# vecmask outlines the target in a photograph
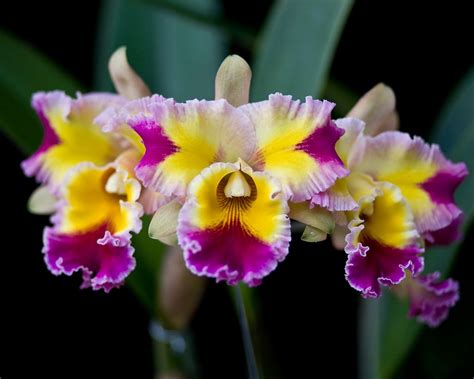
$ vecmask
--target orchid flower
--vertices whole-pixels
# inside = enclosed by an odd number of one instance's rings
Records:
[[[417,318],[418,321],[426,324],[431,327],[436,327],[447,318],[450,308],[454,306],[459,299],[459,283],[452,279],[440,280],[440,272],[434,272],[426,275],[418,275],[416,278],[409,275],[405,281],[399,285],[394,287],[392,292],[397,296],[403,299],[408,298],[409,302],[409,309],[408,316]]]
[[[455,190],[467,174],[466,166],[462,163],[455,164],[447,160],[436,145],[428,145],[418,137],[413,138],[405,133],[390,131],[383,132],[375,136],[369,136],[364,133],[364,123],[358,119],[347,118],[335,121],[337,125],[345,130],[345,135],[336,143],[336,149],[350,171],[349,175],[339,180],[327,191],[315,195],[310,202],[333,211],[339,224],[339,232],[345,229],[345,249],[348,256],[346,267],[346,277],[350,285],[361,292],[364,297],[378,297],[381,293],[380,285],[390,286],[401,283],[408,271],[414,277],[423,270],[424,238],[431,242],[441,241],[448,244],[457,236],[462,212],[454,203],[453,195]]]
[[[291,237],[290,218],[308,225],[301,239],[316,243],[334,232],[335,239],[344,232],[344,247],[348,257],[345,270],[348,283],[365,297],[379,297],[383,286],[393,287],[395,292],[410,297],[412,315],[431,325],[439,323],[458,299],[458,284],[450,279],[439,283],[439,274],[419,275],[423,269],[425,244],[451,243],[458,236],[462,213],[453,200],[454,191],[468,173],[465,165],[448,161],[436,145],[430,146],[422,140],[397,131],[398,122],[393,91],[384,85],[377,86],[359,101],[349,115],[363,118],[367,124],[353,116],[334,121],[330,116],[335,104],[307,97],[304,103],[278,93],[270,95],[267,100],[248,104],[251,70],[240,57],[230,56],[222,63],[216,78],[216,100],[192,100],[182,103],[153,94],[127,63],[124,49],[119,49],[110,60],[111,75],[121,96],[109,94],[89,94],[73,99],[60,92],[35,94],[32,103],[43,124],[44,138],[39,150],[23,163],[25,173],[38,179],[43,185],[30,198],[30,208],[44,213],[54,209],[53,226],[46,228],[44,236],[45,261],[53,274],[67,274],[82,270],[83,286],[107,291],[122,284],[135,265],[130,232],[139,233],[143,213],[154,214],[149,231],[150,237],[182,248],[185,265],[192,273],[236,285],[239,281],[255,287],[287,256]],[[187,323],[187,316],[176,324]]]
[[[143,185],[173,200],[155,213],[150,232],[152,236],[160,233],[162,227],[167,230],[165,242],[172,242],[175,232],[179,245],[183,248],[186,264],[190,270],[198,275],[212,277],[233,284],[243,281],[249,285],[256,285],[287,255],[290,237],[289,202],[296,204],[310,200],[315,194],[330,188],[337,179],[349,174],[335,150],[335,143],[344,132],[330,119],[333,103],[306,98],[306,102],[293,101],[290,95],[273,94],[264,102],[234,106],[224,99],[210,101],[194,100],[184,103],[152,98],[137,100],[128,104],[129,114],[125,122],[141,136],[146,150],[135,171]],[[109,121],[108,130],[117,130],[124,120],[123,113]],[[331,218],[328,212],[317,207],[313,212],[315,220],[320,217]],[[166,224],[175,224],[170,231]]]
[[[119,166],[114,163],[99,167],[87,161],[76,166],[69,172],[61,197],[57,212],[52,219],[54,227],[45,229],[43,250],[47,266],[54,275],[62,274],[71,275],[74,271],[82,270],[83,278],[83,287],[101,288],[107,291],[122,284],[125,277],[136,267],[130,240],[130,231],[138,233],[141,228],[142,205],[137,202],[140,191],[140,183]]]
[[[143,153],[143,147],[132,129],[123,129],[114,133],[105,133],[96,118],[104,111],[111,112],[116,111],[127,102],[126,98],[118,95],[101,93],[80,95],[75,100],[58,91],[47,93],[38,93],[33,96],[33,106],[42,122],[44,133],[43,142],[37,151],[21,165],[28,176],[35,176],[44,185],[30,198],[30,209],[54,214],[52,218],[53,227],[46,227],[44,234],[44,259],[51,272],[56,275],[63,274],[69,275],[82,270],[83,286],[107,291],[122,284],[125,278],[135,267],[130,232],[138,233],[141,228],[142,205],[139,201],[145,200],[144,205],[156,204],[157,196],[142,197],[141,185],[134,175],[134,168]],[[126,57],[115,54],[111,60],[111,65],[121,64],[127,66]],[[141,85],[142,96],[149,93]]]

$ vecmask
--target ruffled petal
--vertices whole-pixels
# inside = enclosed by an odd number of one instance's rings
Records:
[[[423,236],[429,245],[449,245],[456,241],[460,239],[462,234],[461,231],[461,227],[463,220],[463,214],[461,213],[458,217],[453,220],[449,225],[441,229],[434,231],[424,233]]]
[[[408,294],[410,301],[409,317],[416,317],[418,321],[425,323],[432,327],[436,327],[447,318],[449,311],[456,303],[459,299],[459,286],[458,282],[452,279],[443,280],[439,280],[440,275],[438,271],[427,275],[421,275],[410,280],[408,285]]]
[[[398,283],[405,278],[405,270],[408,269],[414,275],[421,271],[423,264],[423,259],[420,255],[424,250],[418,246],[420,237],[417,231],[411,211],[398,188],[388,183],[381,183],[379,187],[380,191],[373,200],[366,198],[367,202],[361,204],[360,209],[354,213],[354,217],[349,224],[349,233],[346,237],[346,243],[345,250],[348,254],[348,259],[346,265],[346,277],[350,285],[361,292],[364,297],[380,297],[380,284],[390,286]]]
[[[348,187],[348,183],[349,177],[347,177],[336,180],[335,184],[327,190],[323,192],[313,195],[311,201],[311,205],[315,205],[320,206],[329,210],[330,211],[349,211],[354,210],[358,208],[358,204],[352,196],[350,192]]]
[[[366,196],[368,186],[375,187],[370,177],[361,173],[351,172],[346,177],[338,179],[330,188],[323,192],[312,195],[311,204],[318,205],[323,207],[331,211],[350,211],[358,208],[357,200],[362,196]],[[364,123],[359,120],[351,118],[344,118],[335,121],[336,125],[340,128],[344,130],[344,135],[336,142],[336,151],[344,163],[346,167],[350,168],[361,159],[361,155],[364,150],[365,139],[363,134],[364,128]],[[363,195],[360,191],[364,191]]]
[[[369,174],[377,180],[390,182],[398,186],[412,209],[418,229],[421,233],[440,229],[450,224],[461,212],[454,202],[453,195],[455,190],[467,174],[467,167],[462,163],[454,164],[445,158],[437,145],[428,145],[419,137],[411,138],[408,134],[397,132],[386,132],[374,137],[367,137],[363,159],[353,169]]]
[[[348,172],[335,150],[335,145],[338,139],[342,136],[343,132],[331,119],[331,114],[334,104],[326,101],[314,100],[308,96],[305,103],[292,100],[291,96],[284,96],[280,94],[270,95],[268,101],[249,104],[239,107],[252,121],[256,130],[257,140],[257,151],[251,163],[255,167],[268,173],[279,181],[287,198],[296,202],[310,199],[314,194],[327,190],[337,179],[346,176]]]
[[[251,286],[258,285],[263,277],[275,269],[278,263],[286,257],[291,237],[287,203],[280,194],[281,190],[276,181],[265,174],[248,170],[244,172],[239,164],[216,163],[205,169],[192,182],[189,189],[189,196],[179,215],[177,232],[179,244],[183,249],[187,267],[195,274],[223,280],[232,285],[242,281]],[[229,197],[225,192],[229,183],[234,183],[233,175],[240,176],[240,180],[245,180],[248,185],[248,196]],[[240,187],[236,184],[234,189],[237,193]]]
[[[126,101],[121,97],[109,94],[96,94],[78,95],[78,99],[71,99],[62,92],[56,91],[47,93],[41,92],[33,96],[32,104],[38,115],[43,125],[44,133],[43,141],[38,150],[29,158],[22,163],[22,167],[26,175],[35,176],[38,180],[51,186],[53,192],[57,192],[68,170],[77,164],[85,161],[100,165],[106,164],[113,160],[118,153],[117,141],[109,135],[102,132],[100,127],[93,123],[94,118],[108,106],[122,104]]]
[[[137,201],[140,194],[140,184],[125,171],[111,164],[104,167],[99,167],[87,162],[78,165],[70,172],[62,193],[63,201],[59,211],[52,219],[56,230],[65,234],[81,234],[105,224],[108,232],[115,236],[129,236],[130,231],[139,232],[141,228],[140,218],[143,213],[142,207]]]
[[[379,297],[381,294],[381,285],[390,286],[400,283],[406,276],[405,272],[408,268],[412,275],[415,275],[421,271],[423,267],[423,258],[419,256],[423,249],[413,246],[402,249],[398,249],[382,245],[375,241],[366,241],[367,246],[361,247],[349,255],[345,268],[346,278],[351,286],[355,289],[361,292],[363,297]]]
[[[172,199],[154,191],[150,188],[142,188],[138,201],[143,207],[144,213],[150,215],[155,213],[158,209],[171,201]],[[115,165],[128,172],[131,177],[135,178],[135,168],[143,154],[139,150],[131,148],[120,154],[114,162]],[[135,133],[131,128],[133,133]]]
[[[145,185],[166,196],[184,197],[188,186],[192,179],[204,169],[214,162],[233,162],[240,158],[247,161],[255,149],[255,131],[249,120],[239,111],[224,100],[210,101],[201,101],[193,100],[183,104],[173,104],[165,102],[151,104],[146,111],[134,117],[129,118],[128,122],[141,137],[146,147],[146,151],[136,170],[137,176]]]
[[[114,238],[105,230],[107,226],[103,225],[95,229],[79,234],[69,234],[61,233],[51,228],[46,228],[44,235],[44,246],[43,250],[45,262],[50,271],[56,275],[64,274],[69,276],[78,271],[82,271],[83,281],[81,288],[91,287],[95,290],[102,289],[106,292],[123,284],[124,280],[135,267],[135,260],[133,256],[133,249],[130,245],[130,241],[125,238]]]
[[[52,218],[55,227],[45,229],[43,253],[48,267],[55,275],[64,274],[69,275],[80,270],[83,275],[83,287],[90,287],[107,291],[121,284],[125,278],[135,267],[135,261],[133,257],[133,249],[130,244],[131,231],[138,233],[141,227],[142,206],[137,202],[140,192],[140,184],[134,179],[129,177],[129,173],[112,164],[104,167],[99,167],[87,162],[78,165],[70,171],[63,188],[62,202],[58,211]]]
[[[112,132],[117,133],[125,137],[131,145],[135,147],[140,153],[140,157],[145,153],[145,147],[141,138],[127,123],[130,118],[139,114],[151,116],[150,111],[154,103],[161,103],[167,101],[173,103],[175,102],[171,99],[167,99],[159,95],[154,95],[131,101],[121,106],[113,106],[109,107],[97,116],[94,121],[98,125],[102,127],[103,131],[108,133]]]

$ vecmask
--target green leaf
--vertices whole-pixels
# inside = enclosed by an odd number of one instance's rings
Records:
[[[217,34],[212,26],[196,22],[173,11],[130,0],[110,0],[105,2],[102,13],[96,64],[96,88],[101,89],[111,89],[112,85],[107,72],[107,63],[112,51],[121,46],[126,45],[129,61],[154,92],[180,100],[196,98],[213,99],[215,74],[225,54],[225,37]],[[215,12],[216,4],[215,0],[181,0],[179,3],[196,8],[203,12]]]
[[[218,29],[223,33],[225,33],[239,41],[242,45],[251,50],[254,47],[256,31],[250,29],[245,26],[230,19],[225,18],[223,15],[215,11],[218,9],[210,9],[206,7],[204,2],[192,2],[188,0],[136,0],[152,5],[158,6],[171,12],[176,14],[181,17],[188,19],[194,22],[206,25],[207,27],[211,26]]]
[[[0,49],[1,53],[0,62],[0,97],[2,101],[0,112],[0,129],[26,154],[33,152],[39,145],[42,133],[38,118],[30,106],[31,97],[34,92],[42,90],[51,90],[58,89],[73,94],[82,88],[78,82],[51,61],[44,55],[18,39],[0,30]]]
[[[474,70],[471,70],[462,82],[446,105],[433,131],[433,142],[438,143],[447,157],[455,162],[462,161],[466,162],[470,172],[474,172],[474,156],[471,149],[474,144],[474,109],[471,102],[474,97]],[[402,303],[390,293],[386,292],[383,297],[377,300],[380,317],[380,327],[374,332],[379,335],[377,342],[382,347],[377,356],[363,357],[363,359],[377,360],[380,368],[379,375],[365,377],[370,378],[392,378],[413,345],[423,327],[414,320],[407,318],[408,305]],[[461,245],[461,241],[448,247],[441,247],[429,248],[425,254],[425,272],[440,271],[444,276],[448,274],[457,252]],[[456,193],[457,202],[465,214],[464,232],[472,224],[474,205],[472,201],[472,194],[474,190],[474,179],[469,175]],[[366,322],[367,328],[374,327],[377,316],[377,312],[366,313]],[[369,331],[362,327],[360,338]],[[369,340],[365,345],[371,345]]]
[[[319,95],[325,84],[331,63],[339,37],[352,4],[352,0],[301,0],[297,2],[286,0],[276,0],[266,22],[254,65],[253,98],[257,100],[266,99],[269,93],[280,92],[292,95],[296,98],[304,99],[306,95]]]
[[[155,303],[156,303],[158,287],[157,276],[160,271],[161,265],[165,255],[165,246],[157,241],[152,239],[148,235],[148,229],[151,217],[145,215],[142,219],[143,223],[143,227],[141,231],[138,235],[134,235],[132,239],[132,245],[135,249],[134,255],[137,261],[135,269],[127,279],[127,283],[132,288],[136,295],[149,312],[150,315],[154,315],[157,311]]]

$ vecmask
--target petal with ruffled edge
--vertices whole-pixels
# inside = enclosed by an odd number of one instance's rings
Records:
[[[134,250],[127,239],[111,237],[110,233],[106,232],[106,225],[97,228],[84,233],[74,234],[59,233],[52,228],[46,228],[44,235],[44,246],[43,250],[45,262],[50,271],[56,275],[64,274],[69,276],[78,271],[82,271],[83,281],[81,288],[91,287],[95,290],[102,289],[108,292],[113,288],[120,286],[128,275],[135,267],[135,259],[133,255]]]
[[[359,185],[361,173],[351,172],[346,177],[338,179],[330,188],[323,192],[312,195],[311,204],[318,205],[323,207],[331,211],[350,211],[358,208],[357,198],[354,197],[350,190],[355,186]],[[346,167],[350,169],[361,157],[361,154],[364,150],[364,144],[365,140],[363,132],[364,130],[364,123],[359,120],[351,118],[343,118],[335,121],[336,125],[340,128],[344,130],[344,135],[336,142],[336,151]]]
[[[354,199],[351,194],[348,187],[348,183],[349,177],[347,177],[336,180],[335,184],[325,191],[314,195],[313,196],[310,202],[312,206],[318,205],[331,211],[349,211],[354,210],[358,208],[358,203]]]
[[[216,163],[205,169],[193,180],[189,188],[189,196],[179,215],[177,232],[179,245],[183,248],[187,267],[195,274],[223,280],[232,285],[242,281],[251,286],[260,285],[261,279],[275,269],[278,263],[286,257],[291,237],[287,203],[280,194],[281,190],[277,183],[266,174],[249,170],[241,171],[242,167],[238,164]],[[248,190],[246,196],[228,197],[227,190],[237,180]]]
[[[305,98],[307,102],[293,101],[291,96],[284,96],[280,94],[272,94],[267,101],[244,105],[238,108],[249,116],[256,130],[257,140],[257,151],[251,162],[252,166],[269,173],[281,183],[284,192],[288,199],[296,202],[310,199],[314,194],[327,190],[337,179],[346,176],[348,172],[335,150],[335,144],[344,132],[331,119],[331,114],[334,104],[327,101],[314,100],[310,97]]]
[[[137,201],[140,194],[140,185],[137,180],[130,178],[128,172],[113,164],[103,167],[96,166],[91,163],[87,162],[80,164],[70,171],[62,192],[63,201],[58,212],[53,218],[56,230],[62,233],[69,234],[82,233],[107,224],[107,231],[114,235],[128,236],[130,231],[139,232],[141,225],[140,218],[143,212],[142,207]]]
[[[423,236],[429,246],[438,245],[449,245],[459,240],[462,236],[461,227],[463,220],[463,214],[461,213],[458,217],[453,220],[450,224],[445,227],[438,230],[424,233]]]
[[[57,192],[67,171],[80,162],[87,161],[99,165],[107,164],[115,158],[118,152],[116,141],[109,135],[102,132],[100,127],[93,123],[94,118],[109,105],[125,103],[125,99],[115,95],[94,93],[85,95],[78,95],[78,99],[71,99],[65,93],[57,91],[47,93],[43,92],[37,93],[33,96],[32,105],[36,111],[42,123],[44,131],[43,141],[38,150],[29,158],[22,163],[22,167],[26,175],[35,176],[38,180],[51,186],[53,192]]]
[[[155,213],[158,209],[171,201],[172,199],[154,191],[150,188],[142,188],[138,201],[143,207],[144,213],[150,215]],[[135,178],[135,168],[143,154],[139,149],[130,148],[119,155],[114,162],[117,166],[124,170],[126,170],[131,177]],[[135,133],[130,127],[126,126],[134,133]]]
[[[184,197],[188,186],[192,179],[204,169],[214,162],[233,162],[240,158],[247,161],[255,149],[255,131],[248,118],[224,100],[210,101],[191,100],[184,104],[164,102],[150,104],[146,112],[130,118],[128,122],[141,137],[146,147],[146,152],[136,169],[137,176],[145,185],[166,196]]]
[[[364,297],[380,297],[380,285],[388,286],[400,283],[405,277],[406,268],[414,275],[421,271],[423,266],[423,258],[419,255],[424,251],[418,245],[419,236],[410,210],[399,189],[388,183],[381,183],[380,192],[373,200],[361,205],[354,218],[349,224],[350,233],[346,237],[346,245],[345,249],[348,255],[345,271],[347,280],[352,287],[360,291]]]
[[[367,137],[363,159],[357,165],[354,169],[372,175],[375,180],[390,182],[398,186],[413,211],[419,232],[432,231],[444,228],[460,215],[461,211],[454,203],[453,195],[455,190],[467,174],[467,169],[464,163],[454,164],[445,158],[437,145],[428,145],[419,137],[411,138],[407,133],[393,132],[386,132],[374,137]]]
[[[452,279],[443,280],[439,280],[440,275],[438,271],[427,275],[421,275],[415,278],[411,278],[407,285],[410,302],[409,317],[416,317],[418,321],[425,323],[432,327],[436,327],[447,318],[449,311],[459,299],[459,286],[458,282]]]
[[[139,114],[151,116],[149,112],[153,104],[167,101],[173,103],[173,99],[167,99],[160,95],[154,95],[131,101],[123,105],[109,107],[95,118],[94,122],[102,127],[102,131],[109,133],[111,132],[120,134],[126,138],[132,146],[136,148],[140,153],[140,157],[145,153],[145,147],[141,138],[127,123],[128,119]]]
[[[50,270],[57,275],[62,274],[71,275],[74,271],[83,270],[83,286],[107,291],[121,284],[134,267],[133,249],[130,245],[131,231],[138,233],[141,228],[140,218],[143,213],[141,205],[136,202],[140,193],[140,184],[134,179],[129,177],[128,172],[114,165],[98,167],[90,163],[82,163],[70,171],[62,196],[63,200],[57,213],[53,218],[54,228],[47,228],[44,237],[44,248],[45,260]]]

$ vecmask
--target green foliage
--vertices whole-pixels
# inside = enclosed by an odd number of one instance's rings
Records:
[[[256,54],[256,58],[253,66],[254,72],[252,95],[252,100],[264,100],[270,93],[279,92],[292,95],[296,98],[303,99],[308,95],[319,95],[326,82],[330,66],[337,44],[339,37],[352,4],[351,0],[300,0],[297,7],[294,2],[287,0],[277,0],[274,4],[265,25]]]
[[[26,154],[33,152],[39,145],[41,138],[41,127],[36,115],[30,106],[31,97],[34,92],[42,90],[52,90],[56,89],[63,90],[71,94],[82,89],[79,83],[41,53],[18,39],[0,30],[0,49],[1,53],[0,62],[0,96],[1,100],[0,121],[0,130],[4,133]]]
[[[96,60],[96,89],[110,90],[112,85],[107,72],[107,61],[114,50],[121,46],[126,46],[130,63],[155,93],[181,100],[200,98],[212,99],[214,91],[214,76],[225,54],[225,37],[220,34],[211,26],[196,22],[187,17],[181,17],[178,13],[142,2],[127,0],[109,0],[104,3],[98,37]],[[215,12],[216,4],[214,0],[183,0],[179,3],[188,3],[188,7],[198,8],[202,11]]]

